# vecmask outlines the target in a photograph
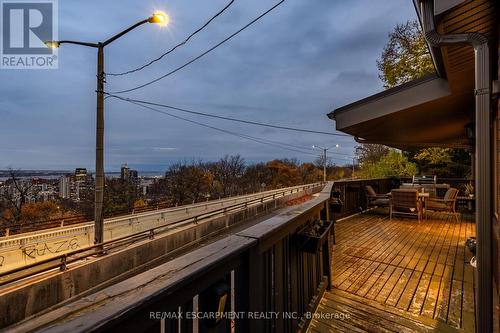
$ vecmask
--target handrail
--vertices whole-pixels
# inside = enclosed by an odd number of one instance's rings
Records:
[[[0,286],[5,285],[23,279],[32,275],[49,271],[58,268],[65,270],[68,264],[93,256],[105,254],[106,250],[111,250],[119,246],[123,246],[122,242],[129,240],[132,242],[148,238],[154,238],[154,236],[161,233],[155,233],[156,230],[165,229],[163,232],[169,231],[184,225],[188,224],[187,222],[196,224],[219,214],[233,211],[239,208],[247,208],[249,204],[260,203],[267,199],[271,198],[276,199],[276,195],[280,195],[285,196],[287,192],[293,193],[297,188],[302,188],[302,191],[319,186],[324,183],[315,183],[311,184],[276,190],[272,194],[218,209],[207,213],[203,213],[180,220],[173,223],[155,227],[132,234],[103,242],[99,244],[86,247],[49,258],[38,261],[34,263],[19,267],[0,273]],[[31,271],[24,274],[3,280],[2,279],[11,275],[50,263],[56,261],[60,261],[35,271]],[[69,257],[90,251],[93,251],[82,256],[71,258]],[[112,246],[108,248],[103,248],[108,245]],[[100,251],[94,251],[97,247]]]

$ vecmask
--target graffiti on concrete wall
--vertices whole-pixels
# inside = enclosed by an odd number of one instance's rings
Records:
[[[57,242],[45,243],[37,243],[24,246],[20,248],[23,254],[30,258],[35,259],[38,257],[44,256],[50,254],[55,254],[68,251],[75,250],[79,247],[77,238],[74,237],[68,240],[62,240]]]

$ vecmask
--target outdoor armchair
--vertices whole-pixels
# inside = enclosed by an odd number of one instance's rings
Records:
[[[374,190],[372,186],[369,185],[365,186],[365,187],[367,198],[367,203],[369,207],[388,207],[390,203],[390,196],[387,194],[377,194]]]
[[[391,191],[390,212],[390,220],[394,214],[416,216],[419,221],[423,218],[423,209],[422,204],[418,196],[418,191],[415,189],[395,189]]]
[[[458,214],[456,211],[456,204],[458,193],[459,191],[455,188],[449,188],[446,193],[443,199],[431,198],[426,203],[426,211],[430,210],[435,212],[446,213],[452,214],[455,218],[458,223]]]

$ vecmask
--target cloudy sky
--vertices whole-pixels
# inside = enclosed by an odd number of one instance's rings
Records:
[[[280,125],[334,132],[334,124],[325,115],[335,108],[382,90],[375,63],[387,39],[387,34],[397,24],[415,16],[411,0],[391,0],[382,1],[362,0],[340,1],[332,0],[288,0],[256,24],[210,54],[179,72],[152,85],[124,96],[182,107],[198,111]],[[9,167],[27,169],[70,169],[76,167],[94,168],[95,122],[95,76],[96,54],[94,49],[65,45],[59,49],[59,70],[0,70],[0,169]],[[163,115],[114,99],[107,99],[106,104],[106,169],[113,172],[123,163],[144,170],[163,170],[169,163],[182,159],[215,160],[227,154],[240,154],[249,162],[288,157],[306,161],[314,160],[316,156],[261,144]],[[59,2],[59,39],[95,41],[103,40],[138,20],[149,16],[154,10],[161,9],[169,13],[171,21],[167,28],[145,25],[109,46],[106,51],[106,72],[120,72],[140,66],[180,42],[224,6],[230,0],[172,0],[168,1],[96,0],[65,0]],[[232,7],[183,47],[147,69],[124,77],[108,77],[106,91],[112,91],[130,88],[166,73],[209,48],[250,21],[278,1],[274,0],[236,0]],[[327,146],[340,144],[339,153],[352,154],[354,142],[351,138],[277,130],[191,115],[165,110],[177,115],[234,132],[302,147],[308,152],[313,144]],[[346,163],[346,156],[336,154],[334,161],[340,164]]]

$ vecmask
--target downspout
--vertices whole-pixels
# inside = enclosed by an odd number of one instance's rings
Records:
[[[441,35],[436,30],[434,20],[433,0],[420,0],[420,5],[425,37],[429,44],[437,47],[450,45],[463,44],[471,45],[474,49],[475,55],[475,164],[476,225],[477,247],[476,255],[477,259],[476,324],[476,332],[493,332],[493,319],[492,315],[493,307],[492,271],[491,226],[492,211],[491,200],[491,160],[492,162],[490,135],[491,129],[490,110],[491,92],[491,72],[490,53],[488,45],[488,40],[484,35],[477,33],[470,33]]]

